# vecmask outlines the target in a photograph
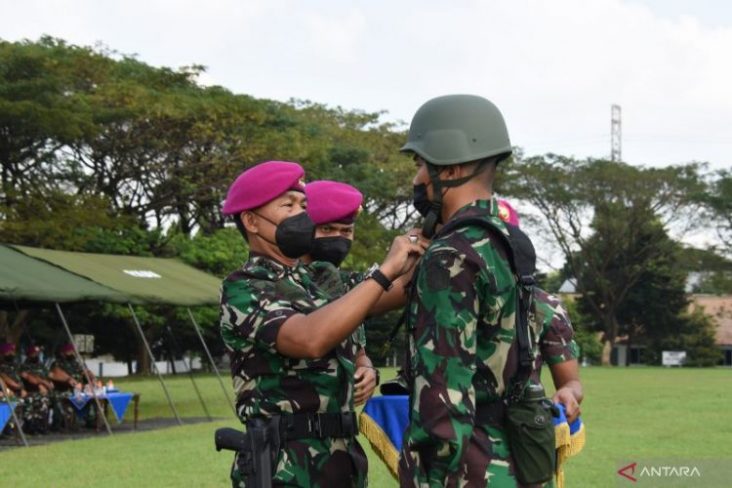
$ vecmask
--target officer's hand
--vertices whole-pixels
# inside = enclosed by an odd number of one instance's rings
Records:
[[[426,240],[420,240],[418,236],[414,235],[403,235],[395,238],[383,263],[380,268],[383,273],[391,280],[393,280],[407,272],[414,264],[414,258],[417,258],[423,254],[428,244]]]
[[[580,414],[580,407],[571,388],[561,388],[553,395],[552,400],[555,403],[561,403],[565,406],[567,419],[569,423],[573,422]]]
[[[376,387],[376,373],[372,368],[361,366],[357,368],[357,369],[354,375],[355,385],[354,402],[356,406],[363,404],[366,401],[372,396]]]
[[[429,239],[422,235],[422,228],[412,228],[405,234],[409,237],[413,236],[417,237],[420,243],[425,249],[431,243],[431,239]]]

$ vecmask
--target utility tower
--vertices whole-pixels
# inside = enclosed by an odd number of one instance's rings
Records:
[[[611,161],[618,162],[622,161],[621,152],[621,107],[614,103],[611,107]]]

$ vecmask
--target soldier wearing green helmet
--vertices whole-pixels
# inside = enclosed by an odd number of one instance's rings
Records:
[[[512,151],[507,129],[502,115],[496,106],[487,99],[473,95],[449,95],[432,99],[420,107],[412,120],[406,144],[401,148],[401,152],[414,153],[415,161],[420,160],[426,163],[426,167],[432,187],[432,197],[428,200],[425,194],[428,185],[423,186],[415,185],[415,207],[426,218],[424,232],[429,238],[434,232],[435,226],[443,220],[441,214],[443,189],[451,188],[463,185],[482,172],[488,170],[495,170],[495,165],[510,155]],[[439,168],[464,164],[470,162],[472,171],[456,179],[441,179]]]
[[[508,236],[508,229],[498,215],[499,208],[492,190],[497,165],[511,154],[511,145],[503,116],[494,104],[482,97],[471,95],[449,95],[432,99],[420,107],[412,120],[407,141],[401,150],[413,155],[417,170],[414,180],[414,205],[425,218],[424,233],[433,239],[415,271],[406,316],[409,344],[406,374],[410,399],[410,424],[406,431],[400,457],[399,472],[401,486],[517,486],[514,464],[503,421],[504,397],[513,389],[518,367],[516,339],[516,319],[519,289],[506,250],[487,226],[475,224],[477,220],[486,221],[494,229]]]

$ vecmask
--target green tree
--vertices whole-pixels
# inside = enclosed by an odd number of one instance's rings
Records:
[[[713,226],[716,227],[719,237],[723,245],[723,251],[728,255],[732,255],[732,171],[728,170],[721,170],[716,173],[710,185],[710,191],[700,193],[699,198],[705,204]]]
[[[609,364],[611,347],[621,330],[618,312],[629,291],[640,279],[647,261],[656,255],[655,242],[643,243],[642,235],[645,226],[656,218],[692,223],[692,219],[683,219],[684,212],[693,210],[691,196],[703,188],[698,165],[694,164],[664,168],[639,168],[622,163],[600,160],[579,161],[551,154],[546,156],[522,159],[509,165],[502,181],[503,193],[527,200],[540,211],[548,233],[564,255],[568,268],[578,280],[578,292],[583,295],[587,313],[591,315],[604,333],[603,364]]]

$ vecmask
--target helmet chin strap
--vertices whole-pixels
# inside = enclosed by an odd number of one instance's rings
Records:
[[[430,180],[433,186],[433,198],[431,201],[432,208],[424,220],[422,233],[424,237],[429,239],[434,235],[437,224],[441,223],[441,214],[443,203],[443,199],[442,188],[451,188],[461,186],[485,170],[490,160],[484,159],[478,163],[473,172],[469,175],[452,180],[441,180],[439,176],[439,171],[436,165],[427,163],[427,168]]]

